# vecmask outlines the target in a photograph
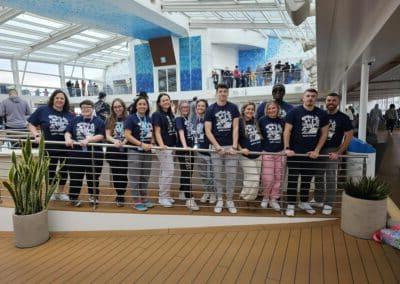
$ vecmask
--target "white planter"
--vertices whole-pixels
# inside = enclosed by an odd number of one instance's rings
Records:
[[[343,192],[342,196],[341,223],[341,229],[346,233],[359,238],[367,239],[371,239],[374,232],[386,226],[387,214],[387,199],[381,200],[365,200],[352,197]]]
[[[15,237],[15,245],[20,248],[27,248],[37,246],[45,242],[49,239],[48,218],[48,210],[44,210],[38,213],[29,215],[13,215],[13,221]]]

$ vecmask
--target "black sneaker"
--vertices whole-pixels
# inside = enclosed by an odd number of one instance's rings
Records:
[[[98,205],[99,202],[97,197],[93,195],[90,195],[88,199],[91,206],[95,205],[94,204]]]
[[[118,196],[115,200],[117,208],[118,207],[123,207],[125,202],[124,198],[123,197],[119,197],[118,199]]]
[[[80,207],[81,205],[81,201],[79,200],[71,200],[71,205],[75,207]]]

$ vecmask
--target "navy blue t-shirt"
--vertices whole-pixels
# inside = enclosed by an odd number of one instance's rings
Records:
[[[78,142],[83,140],[90,136],[101,135],[105,135],[105,123],[101,118],[94,116],[88,119],[80,115],[73,119],[67,127],[66,132],[71,133],[73,140]],[[102,151],[102,147],[98,146],[94,146],[94,150],[98,155]],[[79,147],[74,146],[74,149],[82,149]]]
[[[246,120],[243,124],[242,118],[239,123],[239,143],[242,148],[246,148],[252,152],[261,152],[262,150],[262,138],[259,132],[259,130],[256,124],[255,123],[254,119],[247,121]],[[252,155],[244,156],[249,158],[252,159],[258,158],[260,156],[259,155]]]
[[[188,147],[193,147],[194,145],[194,131],[192,122],[189,118],[181,117],[177,117],[176,120],[176,126],[178,138],[177,145],[180,147],[184,146],[183,145],[180,140],[179,135],[179,130],[183,130],[184,132],[185,139]]]
[[[151,144],[152,140],[153,130],[150,117],[146,116],[142,117],[136,113],[129,115],[125,121],[125,129],[127,129],[131,130],[132,136],[136,139],[143,143],[147,144]],[[139,152],[139,149],[135,149],[133,150],[138,150]]]
[[[118,118],[115,124],[114,128],[112,132],[112,136],[113,138],[122,142],[125,138],[124,130],[124,126],[125,118]]]
[[[259,121],[259,125],[263,138],[263,150],[267,152],[279,152],[283,150],[284,146],[283,140],[284,120],[280,118],[270,118],[264,115]]]
[[[338,148],[341,144],[343,140],[344,134],[344,133],[353,129],[352,124],[348,116],[345,114],[339,111],[338,111],[334,114],[328,114],[329,123],[330,123],[327,141],[326,142],[324,146],[324,148],[332,148],[330,147]]]
[[[287,103],[284,101],[282,101],[280,105],[280,112],[279,114],[280,118],[284,119],[289,112],[294,108],[291,104]],[[268,102],[264,102],[260,104],[257,109],[256,116],[258,120],[265,116],[265,110],[267,103]]]
[[[290,142],[290,148],[297,153],[306,153],[314,150],[318,143],[320,137],[321,129],[325,126],[329,124],[329,120],[326,112],[316,107],[311,111],[306,110],[302,105],[293,109],[286,117],[285,121],[293,126],[291,133]]]
[[[204,122],[204,118],[199,117],[195,117],[193,118],[194,136],[195,144],[197,144],[200,149],[209,149],[209,142],[207,137],[205,134]],[[209,155],[209,153],[205,152],[201,152],[202,154]]]
[[[175,123],[175,118],[172,114],[168,116],[168,113],[162,111],[158,111],[152,114],[152,123],[154,127],[156,126],[160,127],[161,131],[161,134],[164,144],[169,147],[175,147],[177,143],[177,139]]]
[[[238,108],[235,104],[228,102],[224,106],[220,106],[216,103],[212,104],[207,110],[205,116],[205,121],[208,121],[212,123],[212,132],[215,138],[220,146],[233,146],[233,120],[241,115],[240,114]]]
[[[50,141],[64,141],[64,133],[65,133],[69,123],[71,122],[74,117],[70,112],[66,111],[62,111],[60,112],[51,107],[47,106],[40,107],[29,117],[28,122],[35,126],[40,126],[42,132],[45,140]]]

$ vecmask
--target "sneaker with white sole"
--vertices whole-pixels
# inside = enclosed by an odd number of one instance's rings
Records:
[[[318,202],[313,198],[314,199],[310,200],[309,204],[313,207],[319,208],[323,208],[324,204],[323,202]]]
[[[70,200],[69,196],[68,195],[64,193],[60,193],[58,197],[60,201],[64,201],[65,202]]]
[[[195,198],[190,198],[186,200],[186,207],[190,210],[194,211],[198,211],[200,209],[196,203],[194,199]]]
[[[237,212],[237,210],[235,206],[233,201],[226,201],[226,206],[228,210],[231,214],[236,214]]]
[[[295,216],[295,206],[293,205],[288,205],[285,213],[287,217],[288,216],[291,217]]]
[[[326,205],[324,205],[322,212],[323,215],[331,215],[333,210],[332,206]]]
[[[158,203],[161,205],[166,208],[168,208],[173,207],[173,206],[169,199],[160,199],[159,198]]]
[[[264,197],[262,201],[260,206],[265,209],[269,208],[268,207],[269,199]]]
[[[175,200],[173,198],[169,197],[166,199],[172,204],[176,203],[175,202]]]
[[[53,193],[50,198],[50,201],[54,201],[58,199],[58,194],[54,193]]]
[[[309,214],[314,214],[316,213],[315,208],[314,210],[308,202],[300,202],[298,205],[299,208],[305,211]]]
[[[71,205],[75,207],[80,207],[81,205],[81,201],[79,200],[71,200]]]
[[[88,199],[89,202],[91,206],[96,205],[94,204],[98,205],[99,202],[97,197],[93,195],[90,195]]]
[[[223,206],[223,200],[219,200],[216,202],[216,206],[214,208],[214,212],[219,214],[220,213],[222,212]]]
[[[179,200],[186,200],[185,192],[184,191],[180,191],[179,194]]]
[[[270,200],[269,204],[272,209],[276,211],[280,211],[280,209],[281,209],[278,201],[274,199]]]
[[[201,203],[206,203],[208,200],[210,196],[210,194],[208,193],[204,193],[200,200]]]
[[[210,193],[209,203],[211,204],[215,204],[217,200],[216,195],[215,193]]]

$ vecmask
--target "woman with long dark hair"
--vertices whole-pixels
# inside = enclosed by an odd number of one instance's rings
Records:
[[[128,149],[129,180],[132,189],[131,193],[134,201],[134,209],[141,211],[145,211],[153,206],[148,197],[148,185],[152,164],[152,157],[151,153],[153,132],[151,121],[149,116],[150,108],[147,98],[139,95],[131,106],[132,114],[128,116],[125,122],[125,136],[129,144],[137,147]]]
[[[170,96],[165,93],[160,93],[157,99],[157,111],[152,116],[152,122],[154,130],[155,141],[162,150],[158,153],[158,158],[160,162],[159,191],[159,204],[165,207],[172,207],[172,205],[175,201],[171,198],[170,191],[174,171],[173,156],[172,150],[168,150],[167,147],[175,147],[177,142],[177,137],[175,123],[175,117],[172,111]]]
[[[66,162],[60,172],[61,176],[59,187],[59,192],[53,195],[52,199],[58,199],[64,201],[68,201],[69,199],[67,194],[65,194],[64,189],[68,176],[68,162],[67,164],[68,150],[64,144],[51,144],[51,141],[65,141],[64,134],[68,125],[73,118],[73,116],[69,110],[69,100],[67,95],[61,90],[55,90],[51,95],[46,106],[39,107],[28,119],[29,124],[28,127],[31,133],[35,138],[36,143],[39,143],[41,136],[43,135],[46,142],[45,147],[50,157],[50,163],[49,170],[50,180],[54,177],[57,166],[58,166]]]
[[[114,147],[107,147],[106,158],[110,166],[113,182],[114,189],[116,190],[117,195],[115,200],[118,207],[122,207],[125,201],[124,197],[127,185],[127,153],[126,148],[123,147],[127,141],[125,137],[124,125],[127,115],[127,111],[125,103],[121,99],[117,98],[112,101],[111,108],[111,114],[106,120],[105,132],[107,142],[112,143]]]

